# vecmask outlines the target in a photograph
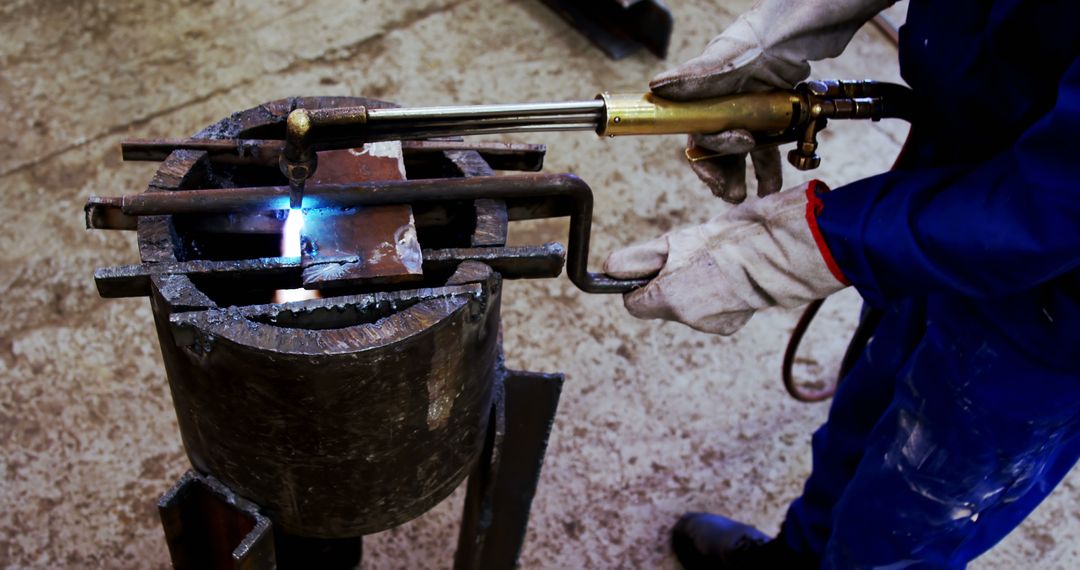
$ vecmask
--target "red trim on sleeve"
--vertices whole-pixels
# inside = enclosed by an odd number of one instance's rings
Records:
[[[817,192],[826,192],[830,190],[824,182],[814,179],[809,182],[806,192],[807,200],[806,218],[811,232],[828,269],[839,282],[845,285],[851,285],[850,281],[846,278],[834,258],[819,228],[816,217],[823,209],[824,205]]]

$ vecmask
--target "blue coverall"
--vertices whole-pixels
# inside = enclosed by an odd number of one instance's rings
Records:
[[[1080,457],[1080,59],[1080,0],[911,0],[907,22],[900,32],[901,75],[915,91],[920,113],[899,169],[824,193],[817,223],[838,266],[871,306],[885,312],[872,340],[839,387],[826,424],[813,437],[813,470],[802,495],[790,508],[781,534],[793,548],[821,557],[823,568],[962,568],[1013,530],[1051,491]]]

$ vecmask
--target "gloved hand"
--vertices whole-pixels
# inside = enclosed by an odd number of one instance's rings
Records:
[[[809,61],[834,57],[840,54],[858,29],[878,12],[892,4],[896,0],[761,0],[709,43],[703,54],[657,76],[650,82],[652,91],[662,97],[674,100],[694,100],[738,93],[791,88],[810,74]],[[756,149],[753,137],[748,131],[735,130],[711,135],[690,136],[689,146],[702,146],[723,156],[691,163],[693,169],[715,194],[728,202],[741,203],[746,197],[745,169],[747,152],[751,155],[758,184],[758,195],[764,196],[780,190],[782,183],[780,155],[776,147]]]
[[[616,278],[641,278],[660,273],[645,286],[624,295],[624,302],[629,312],[639,318],[658,318],[681,322],[701,331],[729,335],[741,328],[758,309],[773,306],[793,307],[828,296],[848,285],[816,232],[817,191],[827,190],[821,182],[813,181],[802,191],[797,190],[782,192],[743,204],[703,224],[673,231],[651,241],[614,252],[606,260],[603,271]]]

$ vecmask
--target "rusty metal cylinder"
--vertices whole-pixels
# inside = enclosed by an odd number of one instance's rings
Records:
[[[152,307],[184,446],[193,465],[259,506],[278,529],[296,535],[323,538],[353,537],[378,532],[415,518],[445,498],[469,474],[484,444],[494,391],[502,372],[499,339],[499,276],[456,285],[430,276],[417,288],[332,292],[326,298],[297,304],[247,303],[246,287],[256,291],[274,284],[242,281],[224,286],[198,283],[185,276],[153,277]],[[252,171],[209,163],[201,152],[178,150],[165,160],[150,189],[175,190],[264,181],[278,175],[271,166]],[[183,261],[199,254],[198,244],[179,220],[163,216],[140,219],[138,233],[143,262]],[[296,100],[282,100],[250,109],[217,123],[199,135],[210,138],[239,138],[277,134]],[[303,105],[380,105],[363,99],[306,99]]]

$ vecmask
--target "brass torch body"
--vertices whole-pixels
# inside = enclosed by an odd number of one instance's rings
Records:
[[[731,96],[683,102],[664,99],[649,93],[603,93],[597,97],[605,102],[605,117],[597,132],[605,136],[711,133],[734,129],[744,129],[761,135],[772,136],[779,135],[792,128],[797,121],[801,98],[793,92],[778,91],[774,92],[740,94]]]

